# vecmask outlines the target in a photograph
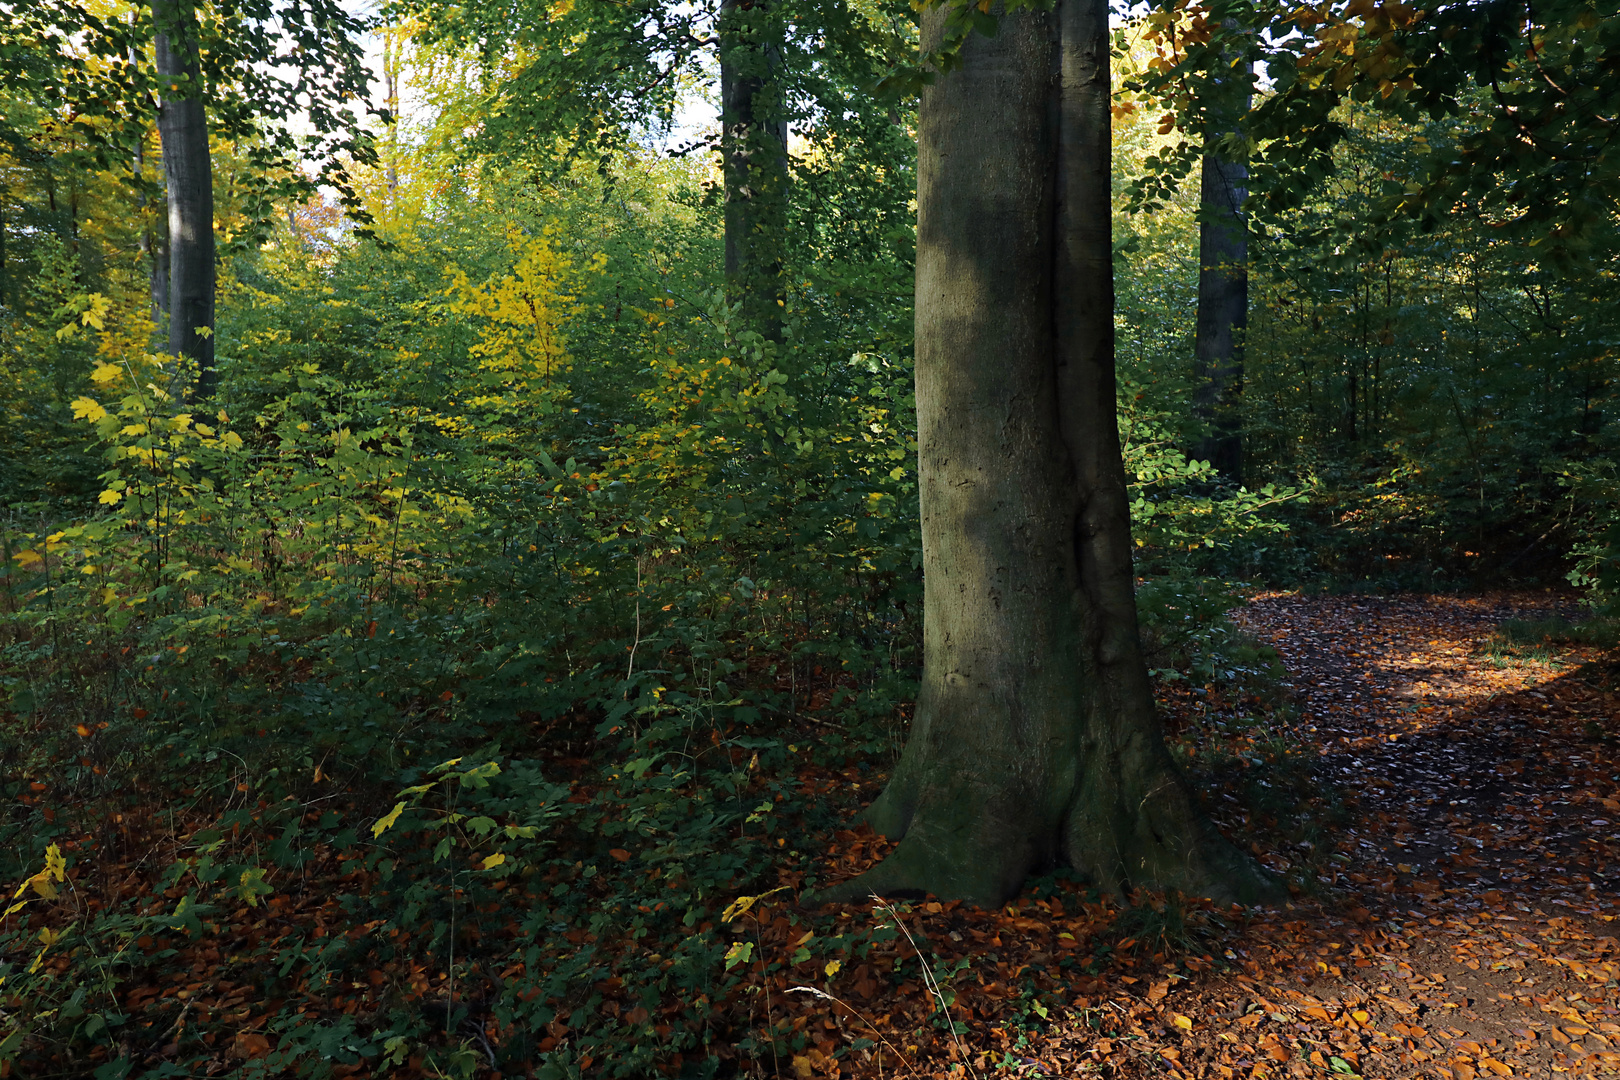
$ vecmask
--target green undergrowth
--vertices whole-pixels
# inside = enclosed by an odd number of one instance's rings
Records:
[[[335,694],[330,670],[301,681],[302,688],[231,716],[232,690],[186,668],[192,648],[176,647],[147,666],[168,676],[102,708],[97,695],[41,693],[35,709],[6,725],[7,758],[30,763],[7,778],[6,878],[28,880],[1,938],[7,1029],[4,1057],[29,1072],[88,1061],[108,1075],[194,1075],[224,1061],[250,1074],[344,1075],[344,1066],[396,1066],[467,1074],[494,1065],[553,1077],[596,1066],[604,1075],[635,1076],[686,1059],[677,1071],[709,1076],[739,1049],[721,913],[737,896],[774,888],[784,872],[813,885],[810,837],[825,833],[848,802],[820,777],[871,747],[840,730],[803,743],[770,709],[788,697],[732,678],[723,707],[693,698],[657,712],[639,707],[622,678],[585,718],[509,719],[506,742],[491,741],[474,722],[501,707],[452,694],[419,735],[394,727],[351,756],[344,743],[369,731],[371,689]],[[249,988],[247,1017],[207,1000],[187,1018],[181,988],[197,980]],[[820,938],[814,955],[848,957],[862,949],[861,936]],[[353,635],[374,642],[389,623],[374,607]],[[571,722],[587,753],[574,760],[555,737]],[[39,873],[47,849],[62,860],[56,883]],[[856,708],[831,713],[860,730]],[[468,753],[445,757],[458,732]],[[169,703],[190,713],[158,722]],[[191,686],[194,704],[164,689]],[[435,680],[416,699],[440,701]],[[231,1034],[239,1026],[263,1038],[263,1044]]]
[[[1563,619],[1562,614],[1548,619],[1506,619],[1496,629],[1491,639],[1509,649],[1533,649],[1539,646],[1559,646],[1563,643],[1602,649],[1613,649],[1620,645],[1620,620],[1603,618],[1577,620]]]
[[[1574,621],[1560,615],[1536,619],[1506,619],[1476,645],[1475,652],[1495,666],[1504,668],[1532,665],[1562,668],[1581,663],[1581,658],[1572,654],[1571,649],[1597,650],[1611,656],[1620,645],[1620,622],[1610,617],[1598,616]]]
[[[840,340],[833,312],[794,314],[781,345],[732,328],[724,300],[683,315],[655,296],[616,339],[603,326],[601,260],[568,256],[538,227],[484,258],[481,281],[421,250],[359,248],[330,267],[264,266],[240,287],[221,335],[222,395],[205,408],[186,405],[161,357],[96,353],[72,410],[105,462],[96,508],[14,504],[0,521],[0,880],[19,883],[0,928],[0,1062],[23,1074],[95,1073],[98,1077],[464,1075],[491,1068],[548,1076],[718,1075],[828,1049],[761,1012],[723,913],[738,897],[814,887],[828,837],[876,792],[902,741],[920,661],[921,588],[910,367],[902,339],[890,335],[852,356],[803,343]],[[1141,599],[1164,686],[1226,685],[1263,698],[1271,661],[1224,618],[1234,594],[1189,572],[1156,576]],[[1133,442],[1133,491],[1152,563],[1173,569],[1176,552],[1216,550],[1260,526],[1275,492],[1222,500],[1197,492],[1207,470],[1154,439]],[[878,915],[841,928],[829,914],[772,917],[772,962],[799,979],[895,943]],[[439,300],[388,315],[368,291],[404,282]],[[575,364],[567,342],[596,352]]]
[[[1166,575],[1140,581],[1136,595],[1144,649],[1150,672],[1162,683],[1183,683],[1198,687],[1219,687],[1225,695],[1259,699],[1269,707],[1282,708],[1281,685],[1286,676],[1276,652],[1239,627],[1229,615],[1245,601],[1233,583],[1218,579],[1180,575]]]
[[[347,1075],[346,1069],[468,1076],[491,1066],[553,1076],[717,1075],[748,1061],[789,1060],[814,1048],[786,1014],[768,1019],[722,915],[737,897],[814,886],[824,840],[872,790],[850,791],[850,777],[872,776],[893,751],[893,708],[908,694],[910,671],[889,652],[812,639],[754,637],[764,585],[687,623],[667,624],[620,649],[561,647],[563,664],[525,650],[532,626],[448,586],[438,611],[375,599],[340,578],[316,597],[256,607],[250,628],[232,636],[223,612],[173,605],[166,620],[97,628],[12,624],[5,672],[19,687],[4,731],[8,795],[6,879],[38,878],[47,847],[62,852],[62,881],[26,891],[2,938],[11,1031],[3,1053],[20,1066],[87,1061],[106,1076],[186,1075],[227,1066],[233,1074]],[[792,914],[793,930],[774,929],[773,962],[801,979],[894,940],[881,919],[840,926],[835,915]],[[1265,797],[1288,756],[1256,740],[1243,798]],[[1179,926],[1174,905],[1157,951],[1207,950],[1204,930]],[[201,977],[248,994],[188,1009],[178,992]],[[1039,987],[1005,1024],[1045,1025]],[[644,610],[693,590],[662,594],[643,569]],[[1236,640],[1221,628],[1184,637],[1192,643]],[[1197,660],[1216,667],[1237,662],[1225,654]],[[895,986],[918,982],[898,965]]]

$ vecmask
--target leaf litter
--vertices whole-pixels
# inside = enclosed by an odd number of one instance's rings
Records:
[[[1587,647],[1504,651],[1492,634],[1503,618],[1545,614],[1561,597],[1540,594],[1362,599],[1260,594],[1240,617],[1249,632],[1276,647],[1290,676],[1291,738],[1315,751],[1298,812],[1338,826],[1293,840],[1276,815],[1247,809],[1215,769],[1210,810],[1268,866],[1288,876],[1294,900],[1279,910],[1222,910],[1206,902],[1140,895],[1126,908],[1061,875],[1040,880],[1011,903],[990,911],[931,900],[842,906],[811,915],[793,904],[804,863],[778,869],[779,892],[739,906],[725,963],[738,978],[718,1000],[702,1002],[722,1074],[845,1077],[929,1076],[1432,1077],[1444,1080],[1620,1072],[1620,916],[1615,886],[1620,884],[1620,703],[1612,660]],[[427,1001],[445,994],[447,973],[407,960],[291,986],[297,1001],[262,1001],[241,963],[265,963],[287,943],[364,938],[379,928],[353,924],[322,887],[367,876],[360,864],[323,849],[304,866],[304,885],[215,916],[187,939],[136,940],[137,950],[176,949],[161,978],[145,981],[132,969],[116,989],[131,1019],[122,1048],[150,1066],[174,1058],[187,1027],[214,1051],[203,1075],[274,1061],[273,1017],[295,1004],[309,1017],[367,1016],[386,997]],[[65,845],[122,855],[69,870],[70,888],[90,910],[136,896],[154,917],[183,892],[151,874],[145,855],[205,825],[130,814]],[[1242,713],[1246,703],[1209,687],[1163,686],[1166,722],[1187,754],[1210,756],[1209,717]],[[863,828],[837,831],[817,857],[823,879],[859,874],[894,846]],[[874,796],[882,778],[804,766],[802,793],[829,799]],[[418,1054],[331,1064],[331,1076],[434,1076],[439,1063]],[[661,1037],[681,1002],[649,1015],[612,977],[597,985],[605,1007]],[[486,1014],[462,1034],[488,1051],[514,1035]],[[542,1055],[570,1037],[564,1012],[537,1043]],[[816,935],[862,945],[834,957]],[[674,1054],[661,1071],[674,1077],[694,1065]],[[612,1065],[575,1058],[584,1076]],[[485,973],[491,986],[515,972]]]
[[[1276,647],[1288,671],[1297,737],[1313,745],[1320,784],[1336,786],[1344,804],[1326,859],[1251,843],[1268,867],[1285,872],[1307,863],[1313,882],[1289,878],[1294,900],[1279,911],[1224,912],[1183,901],[1202,932],[1157,950],[1118,936],[1107,904],[1051,907],[1028,898],[995,913],[940,906],[931,940],[944,961],[964,929],[974,943],[1014,952],[1026,977],[1065,1005],[1057,1021],[1018,1034],[1023,1046],[1010,1053],[994,1012],[976,1025],[975,1073],[1001,1064],[1029,1076],[1304,1077],[1433,1077],[1445,1079],[1620,1073],[1620,726],[1615,666],[1599,650],[1566,646],[1505,655],[1494,631],[1505,619],[1544,616],[1568,598],[1542,592],[1472,597],[1408,596],[1373,599],[1262,594],[1241,615],[1246,630]],[[1052,933],[1067,928],[1086,955],[1097,940],[1116,942],[1097,975],[1075,975],[1051,964],[1067,942]],[[1173,729],[1177,710],[1208,710],[1209,696],[1172,689],[1163,702]],[[981,1016],[970,988],[952,1012],[973,1023]],[[963,1075],[960,1067],[923,1066],[924,1075]],[[1178,906],[1161,898],[1137,897],[1147,910]]]

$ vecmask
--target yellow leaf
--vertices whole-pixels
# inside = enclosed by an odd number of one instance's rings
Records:
[[[46,899],[53,899],[58,895],[58,891],[52,883],[47,873],[43,871],[29,879],[29,883],[37,894]]]
[[[389,813],[372,825],[373,837],[380,837],[382,833],[393,826],[406,806],[405,802],[398,802]]]
[[[1189,1031],[1193,1028],[1193,1022],[1190,1018],[1180,1014],[1173,1014],[1173,1021],[1176,1027]]]
[[[63,932],[49,928],[42,928],[39,935],[39,939],[47,948],[55,945],[61,938]]]
[[[70,405],[75,419],[85,419],[92,423],[103,419],[107,414],[106,410],[92,398],[82,396],[75,399]]]
[[[836,976],[841,969],[841,961],[834,960],[827,963],[825,967],[825,973],[828,978],[832,978]]]
[[[123,373],[123,369],[117,365],[98,361],[96,366],[91,376],[92,381],[98,384],[107,384],[116,379]]]
[[[507,857],[504,853],[495,853],[485,857],[482,861],[482,869],[488,870],[505,862]]]
[[[727,923],[744,914],[757,902],[778,892],[784,891],[788,886],[783,886],[755,896],[742,896],[733,901],[724,911],[721,917],[723,923]]]
[[[98,502],[103,505],[115,505],[122,499],[122,493],[109,489],[103,491],[98,498]]]
[[[12,557],[23,566],[26,567],[43,561],[41,555],[36,551],[29,549],[24,549]]]
[[[44,872],[48,874],[57,881],[65,881],[65,858],[57,845],[53,844],[48,846],[46,854],[46,868]]]
[[[105,330],[105,323],[104,316],[111,310],[111,301],[101,293],[91,293],[85,300],[86,306],[80,316],[82,323],[98,330]]]

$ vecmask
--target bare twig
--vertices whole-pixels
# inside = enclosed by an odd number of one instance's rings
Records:
[[[938,1007],[946,1019],[947,1027],[964,1068],[970,1077],[974,1076],[966,1049],[958,1035],[941,988],[920,948],[899,915],[888,902],[875,894],[870,898],[887,912],[897,927],[912,946],[918,958],[923,975],[925,986],[938,1003]]]
[[[915,1065],[898,1048],[893,1045],[876,1025],[859,1010],[834,995],[814,987],[800,985],[788,988],[788,993],[799,992],[808,993],[816,997],[833,1002],[844,1007],[869,1027],[882,1043],[895,1054],[911,1073],[916,1074]]]

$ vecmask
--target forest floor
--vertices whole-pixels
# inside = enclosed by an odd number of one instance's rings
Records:
[[[1330,884],[1275,911],[1249,914],[1243,926],[1205,920],[1202,947],[1128,959],[1129,939],[1097,976],[1065,979],[1068,1009],[1040,1036],[1011,1051],[992,1011],[948,1057],[966,1057],[974,1073],[1000,1065],[1027,1076],[1218,1077],[1302,1076],[1479,1078],[1620,1073],[1620,709],[1614,670],[1596,653],[1568,647],[1504,648],[1492,633],[1504,619],[1556,615],[1554,594],[1324,598],[1272,594],[1256,597],[1238,617],[1249,633],[1276,646],[1288,671],[1297,734],[1317,744],[1316,777],[1337,783],[1347,825],[1331,834]],[[1064,950],[1063,928],[1084,933],[1107,913],[1087,907],[1065,911],[1060,899],[991,913],[991,926],[938,905],[918,926],[956,915],[958,928],[929,938],[1037,939],[1026,960],[1038,966]],[[1290,853],[1257,849],[1275,869],[1286,865]],[[987,1056],[973,1037],[1001,1043]]]
[[[1300,1078],[1490,1080],[1495,1076],[1620,1075],[1620,669],[1613,655],[1566,645],[1509,646],[1496,631],[1503,621],[1574,613],[1571,596],[1505,592],[1482,596],[1315,597],[1261,594],[1237,615],[1246,632],[1275,646],[1287,671],[1284,705],[1254,706],[1271,719],[1245,729],[1247,704],[1180,681],[1162,687],[1166,722],[1200,769],[1223,824],[1273,870],[1293,873],[1294,899],[1281,909],[1244,912],[1145,896],[1129,911],[1061,876],[1039,880],[1011,903],[990,911],[933,901],[849,906],[813,914],[815,930],[870,943],[831,962],[803,947],[813,936],[793,898],[803,872],[781,868],[778,894],[762,897],[723,931],[757,943],[724,999],[708,1003],[721,1075],[874,1080],[914,1077]],[[348,920],[336,898],[353,871],[334,850],[265,904],[186,944],[169,967],[116,988],[131,1023],[126,1050],[150,1064],[180,1061],[188,1009],[203,1053],[189,1076],[264,1065],[274,1042],[268,1019],[282,1003],[255,1000],[253,970],[221,980],[221,951],[270,960],[285,941],[318,940]],[[177,832],[147,835],[121,816],[100,872],[108,904],[132,889],[156,907],[178,894],[141,867]],[[878,794],[881,775],[820,765],[797,776],[803,798],[853,807]],[[834,880],[869,867],[893,846],[868,831],[843,830],[807,856]],[[310,1015],[363,1015],[376,1007],[393,976],[377,971],[337,996],[301,998]],[[416,1054],[389,1076],[447,1075]],[[481,1017],[484,1048],[518,1034]],[[1269,771],[1266,756],[1286,742],[1293,773]],[[387,1065],[337,1065],[333,1076],[382,1075]],[[768,1053],[767,1025],[794,1051]]]
[[[1235,948],[1242,968],[1180,983],[1155,1008],[1192,1019],[1191,1030],[1154,1022],[1142,999],[1117,1003],[1141,1022],[1142,1036],[1106,1053],[1087,1037],[1057,1038],[1050,1054],[1060,1073],[1087,1059],[1107,1061],[1123,1073],[1177,1072],[1230,1078],[1270,1059],[1295,1075],[1325,1071],[1368,1076],[1531,1076],[1620,1070],[1620,747],[1616,740],[1620,696],[1598,657],[1567,648],[1505,656],[1491,633],[1505,619],[1553,615],[1544,594],[1313,600],[1279,595],[1257,597],[1243,616],[1250,631],[1275,645],[1289,671],[1299,715],[1353,807],[1338,848],[1349,859],[1338,895],[1254,921]]]

